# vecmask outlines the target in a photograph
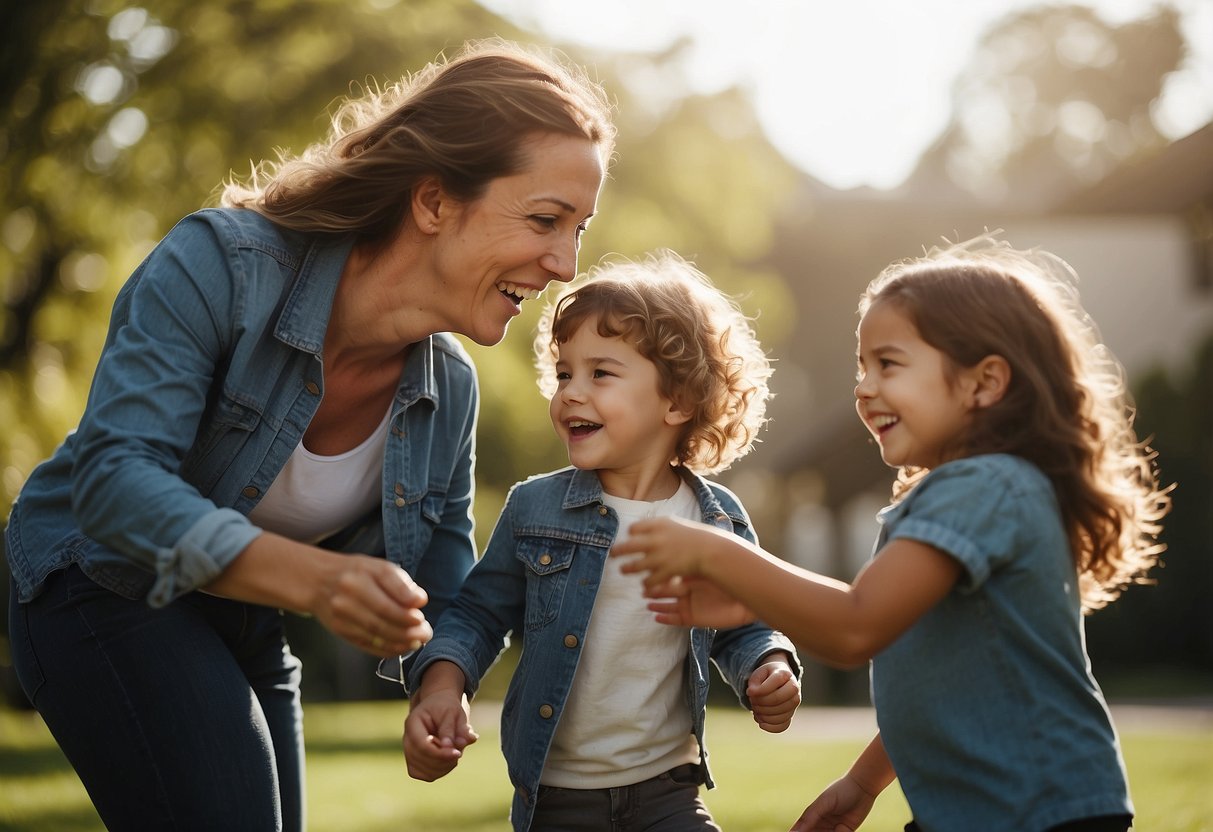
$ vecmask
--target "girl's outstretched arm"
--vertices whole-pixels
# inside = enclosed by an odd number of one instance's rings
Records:
[[[960,563],[936,548],[910,539],[896,539],[884,547],[850,585],[787,563],[735,535],[701,524],[672,517],[639,522],[630,527],[627,538],[613,546],[613,555],[634,556],[622,569],[627,573],[645,572],[645,595],[662,598],[679,579],[705,578],[738,600],[769,625],[782,631],[797,645],[821,661],[844,667],[859,666],[893,641],[949,592],[961,573]],[[686,621],[682,622],[712,627],[711,621]]]
[[[791,828],[791,832],[835,832],[858,829],[870,812],[879,793],[896,777],[884,749],[881,737],[878,733],[853,764],[847,774],[827,787],[806,809]]]

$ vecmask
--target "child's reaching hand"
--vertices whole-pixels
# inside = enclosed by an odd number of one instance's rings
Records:
[[[746,545],[742,539],[727,532],[702,523],[675,517],[664,517],[639,522],[629,526],[627,538],[614,544],[612,555],[633,556],[620,568],[623,573],[646,573],[644,579],[645,595],[658,598],[658,588],[669,586],[674,579],[707,575],[710,558]]]
[[[409,776],[415,779],[431,782],[444,776],[456,767],[464,749],[479,738],[469,722],[469,706],[461,684],[448,683],[446,662],[437,662],[426,675],[421,687],[413,696],[408,717],[405,722],[402,743]],[[458,678],[462,680],[462,673],[456,670]]]
[[[809,805],[791,828],[789,832],[852,832],[859,828],[870,812],[877,796],[865,790],[848,774],[834,782]]]
[[[878,733],[851,766],[847,774],[832,783],[809,805],[791,828],[790,832],[854,832],[867,818],[878,796],[896,777],[884,747],[882,738]]]
[[[776,653],[754,670],[749,679],[746,694],[749,699],[754,720],[762,730],[772,733],[778,733],[787,729],[801,700],[799,682],[784,653]]]
[[[650,596],[659,599],[649,603],[647,608],[656,613],[655,619],[660,623],[680,626],[725,629],[742,626],[756,620],[757,616],[746,606],[706,579],[693,577],[673,580],[665,585],[655,586],[646,593]]]

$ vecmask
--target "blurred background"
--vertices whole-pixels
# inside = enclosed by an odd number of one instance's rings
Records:
[[[5,0],[0,69],[0,518],[30,472],[77,423],[115,294],[144,254],[182,215],[214,202],[217,184],[282,148],[298,152],[324,132],[334,100],[370,82],[391,81],[470,39],[495,35],[557,47],[605,83],[618,106],[619,150],[579,265],[667,246],[692,259],[723,288],[739,296],[776,363],[771,420],[758,449],[719,478],[741,494],[766,548],[799,564],[849,580],[867,558],[893,477],[853,413],[855,307],[859,293],[886,263],[995,229],[1016,246],[1048,248],[1075,266],[1084,302],[1129,373],[1141,435],[1152,437],[1165,482],[1178,482],[1156,585],[1136,588],[1088,621],[1088,650],[1110,698],[1213,697],[1213,336],[1213,5],[1203,0],[1034,4],[1012,0],[885,2],[603,0],[161,0],[136,6],[122,0]],[[534,382],[529,347],[538,306],[514,322],[501,348],[472,348],[483,384],[476,512],[479,539],[484,542],[511,483],[567,463]],[[316,700],[398,697],[399,691],[374,679],[367,661],[303,619],[291,618],[292,645],[305,661],[304,697]],[[840,705],[867,702],[866,671],[834,672],[809,662],[805,701]],[[0,624],[0,682],[10,703],[22,704],[8,665],[6,624]],[[488,680],[503,685],[509,673],[497,668]]]

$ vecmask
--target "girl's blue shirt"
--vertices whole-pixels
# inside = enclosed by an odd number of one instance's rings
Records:
[[[426,669],[437,660],[451,661],[462,670],[470,696],[506,645],[510,632],[521,635],[524,647],[506,695],[501,716],[501,742],[511,781],[515,787],[511,818],[515,831],[528,829],[546,756],[570,690],[609,551],[618,531],[618,516],[602,502],[602,487],[596,472],[567,468],[518,483],[511,490],[482,559],[474,567],[453,606],[435,628],[434,638],[420,651],[409,674],[409,688],[414,691]],[[687,703],[702,756],[706,785],[712,786],[704,737],[710,659],[748,708],[745,692],[749,677],[768,652],[786,650],[799,676],[794,645],[784,636],[759,622],[730,630],[690,629],[687,668]],[[749,519],[737,498],[722,486],[680,469],[697,496],[704,522],[755,542]]]
[[[13,507],[6,533],[8,562],[22,602],[35,596],[50,573],[75,562],[96,582],[128,598],[144,598],[158,607],[211,581],[261,532],[245,517],[280,472],[314,416],[324,391],[322,347],[337,283],[352,246],[350,238],[326,238],[286,231],[251,210],[210,209],[185,217],[148,256],[119,292],[83,417],[77,429],[30,476]],[[428,617],[435,619],[454,596],[475,558],[471,509],[479,390],[473,363],[455,338],[440,333],[414,345],[396,390],[383,466],[380,506],[321,545],[335,550],[385,556],[408,571],[429,593]]]
[[[1051,482],[1037,467],[1011,455],[982,455],[950,462],[931,471],[901,501],[881,511],[877,551],[892,539],[907,538],[934,546],[960,562],[963,575],[952,592],[872,661],[872,692],[882,739],[918,825],[934,832],[1034,832],[1077,818],[1132,813],[1123,760],[1103,695],[1091,673],[1086,651],[1077,574]]]

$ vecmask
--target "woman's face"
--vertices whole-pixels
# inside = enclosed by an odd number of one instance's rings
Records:
[[[511,319],[519,313],[523,301],[537,298],[552,280],[568,282],[577,274],[577,255],[581,237],[596,209],[596,201],[605,173],[598,147],[587,139],[556,134],[538,135],[523,142],[523,153],[529,161],[521,172],[492,180],[483,196],[471,203],[459,205],[454,216],[448,217],[435,239],[434,261],[452,330],[486,346],[500,342]]]

